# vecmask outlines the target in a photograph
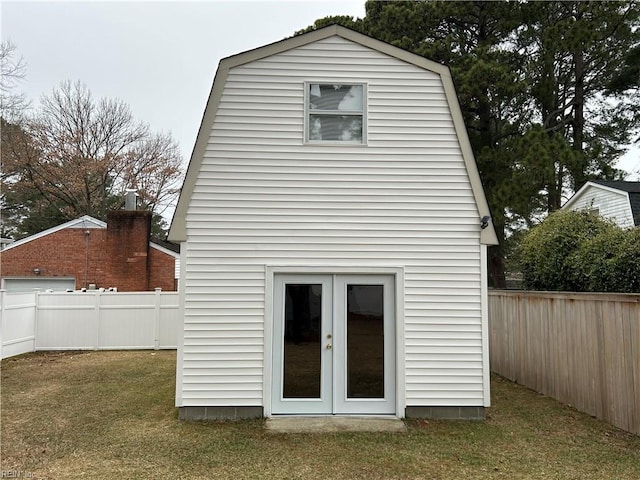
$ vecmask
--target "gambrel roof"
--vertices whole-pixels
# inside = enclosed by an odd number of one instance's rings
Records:
[[[188,207],[201,167],[210,133],[213,127],[217,111],[230,69],[334,36],[340,37],[398,59],[438,75],[441,79],[471,186],[479,214],[478,223],[482,217],[491,216],[466,130],[449,69],[445,66],[399,48],[338,25],[333,25],[222,59],[217,70],[187,171],[168,237],[169,241],[177,242],[186,241],[186,218]],[[490,221],[488,227],[481,230],[480,243],[494,246],[498,241],[493,225]]]

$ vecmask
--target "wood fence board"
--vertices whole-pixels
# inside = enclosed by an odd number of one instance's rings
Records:
[[[489,291],[490,353],[492,370],[510,379],[557,399],[633,433],[640,434],[640,294],[602,294],[598,293]]]

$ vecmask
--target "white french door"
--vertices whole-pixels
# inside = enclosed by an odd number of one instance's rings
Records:
[[[389,275],[330,275],[276,274],[274,280],[274,300],[272,414],[395,414],[395,358],[394,277]]]

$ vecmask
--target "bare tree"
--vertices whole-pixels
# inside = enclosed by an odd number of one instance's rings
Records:
[[[167,209],[176,198],[179,193],[181,185],[181,164],[182,160],[177,142],[167,133],[149,135],[145,140],[136,144],[132,150],[128,152],[128,159],[124,164],[125,168],[120,177],[121,187],[134,188],[138,190],[143,206],[161,215]]]
[[[0,43],[0,117],[11,120],[18,118],[23,111],[27,108],[28,104],[25,93],[18,94],[14,91],[17,86],[26,76],[26,65],[22,57],[16,58],[16,46],[11,42],[7,40]]]
[[[52,208],[68,220],[85,214],[104,219],[107,211],[118,206],[127,188],[137,188],[145,206],[154,213],[159,214],[176,198],[181,177],[181,158],[176,142],[167,134],[151,134],[147,125],[135,120],[129,106],[120,100],[106,99],[95,100],[86,86],[80,82],[66,81],[42,98],[37,112],[23,122],[22,128],[13,133],[22,137],[21,145],[29,145],[29,149],[18,149],[12,157],[11,172],[7,174],[5,205],[36,201],[45,205],[49,216]],[[39,228],[46,227],[46,222],[36,222]],[[24,216],[13,220],[18,223],[24,220]]]

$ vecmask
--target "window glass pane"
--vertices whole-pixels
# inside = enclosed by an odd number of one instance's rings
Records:
[[[347,285],[347,398],[384,398],[384,334],[383,285]]]
[[[320,398],[321,383],[321,306],[322,284],[287,284],[285,288],[285,317],[284,350],[283,398]]]
[[[309,117],[309,140],[340,141],[347,141],[362,142],[362,117],[358,115],[347,115],[343,116],[335,115],[317,115],[311,114]]]
[[[309,99],[309,106],[310,110],[338,110],[363,112],[363,85],[345,85],[323,84],[310,84]]]

